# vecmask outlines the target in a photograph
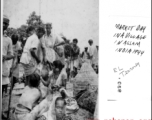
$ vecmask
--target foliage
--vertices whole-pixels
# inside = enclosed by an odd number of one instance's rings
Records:
[[[23,37],[27,37],[26,31],[29,26],[34,26],[36,30],[39,26],[45,27],[44,26],[44,24],[41,19],[41,16],[36,15],[36,12],[32,12],[29,16],[27,20],[25,25],[21,25],[17,30],[21,40]]]
[[[10,38],[13,34],[17,34],[18,33],[16,29],[12,28],[8,28],[7,30],[7,34]]]
[[[28,26],[26,25],[21,25],[21,27],[17,29],[18,33],[20,36],[21,37],[26,36],[26,31]]]
[[[29,26],[35,26],[33,27],[38,28],[38,26],[43,26],[44,28],[44,24],[41,19],[41,16],[36,15],[36,12],[32,12],[27,20],[28,27]]]

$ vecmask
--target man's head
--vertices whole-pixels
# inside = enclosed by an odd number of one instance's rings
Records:
[[[19,38],[17,34],[13,34],[11,38],[12,40],[13,45],[15,45],[17,42]]]
[[[65,100],[61,97],[58,97],[55,102],[55,112],[57,117],[62,118],[65,114],[65,108],[66,104]]]
[[[9,24],[9,19],[5,14],[3,17],[3,31],[4,31],[8,28]]]
[[[34,73],[30,75],[29,78],[29,86],[32,87],[38,87],[40,83],[40,76],[36,73]]]
[[[8,34],[7,30],[4,30],[4,35],[7,35]]]
[[[51,23],[47,23],[46,26],[46,30],[47,34],[50,34],[52,29],[52,24]]]
[[[56,73],[62,72],[61,71],[64,67],[64,66],[60,60],[57,60],[53,62],[53,72]]]
[[[78,41],[76,38],[74,39],[73,40],[73,44],[76,45],[77,45]]]
[[[90,46],[93,44],[93,40],[91,38],[88,42]]]
[[[99,46],[96,46],[98,52],[99,49]]]
[[[35,30],[36,29],[32,26],[29,26],[26,31],[27,35],[30,36],[34,34]]]
[[[45,33],[45,29],[42,27],[38,27],[37,31],[37,35],[39,39],[42,38],[42,37]]]
[[[85,52],[87,52],[88,48],[89,47],[85,47]]]

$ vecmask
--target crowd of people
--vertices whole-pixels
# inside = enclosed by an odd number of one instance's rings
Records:
[[[98,75],[98,46],[94,46],[94,42],[92,39],[88,40],[88,46],[84,47],[83,53],[80,52],[80,48],[77,43],[79,42],[77,38],[70,40],[64,36],[59,37],[52,33],[52,23],[46,23],[45,28],[40,26],[37,29],[32,26],[28,26],[26,33],[26,38],[24,35],[22,43],[17,33],[10,36],[7,35],[7,29],[9,25],[9,19],[7,16],[3,16],[3,38],[2,43],[3,47],[2,56],[2,71],[2,98],[7,94],[8,85],[10,84],[10,78],[19,64],[24,68],[24,77],[25,79],[21,82],[25,83],[25,87],[23,92],[16,107],[13,112],[16,120],[43,120],[45,117],[49,120],[58,120],[69,119],[65,111],[66,103],[67,105],[66,99],[69,95],[66,91],[66,87],[67,83],[71,81],[71,79],[75,78],[81,68],[81,67],[84,62],[88,62],[92,67]],[[17,78],[13,76],[11,84],[13,90],[14,84],[21,81]],[[50,115],[46,115],[49,111],[53,111]],[[2,114],[3,118],[5,116]]]

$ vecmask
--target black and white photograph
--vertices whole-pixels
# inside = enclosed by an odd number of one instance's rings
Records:
[[[2,120],[151,120],[151,103],[152,99],[151,88],[151,6],[151,0],[1,0],[1,100],[1,107],[0,111]]]
[[[89,120],[98,118],[98,55],[99,43],[98,45],[99,37],[99,0],[3,0],[2,5],[3,9],[2,14],[2,38],[1,42],[2,44],[2,50],[1,54],[2,62],[1,84],[2,88],[2,104],[1,119],[4,120]]]

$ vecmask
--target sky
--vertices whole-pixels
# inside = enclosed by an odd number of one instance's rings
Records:
[[[77,43],[80,47],[81,51],[85,48],[84,47],[88,46],[88,42],[89,38],[94,40],[94,45],[98,45],[99,37],[99,0],[4,0],[3,3],[3,13],[9,17],[10,19],[10,27],[14,27],[15,28],[19,27],[24,24],[26,24],[26,20],[27,20],[29,15],[35,10],[36,14],[41,15],[42,21],[45,23],[50,21],[53,25],[53,31],[57,36],[61,33],[70,39],[77,38],[79,42]]]

